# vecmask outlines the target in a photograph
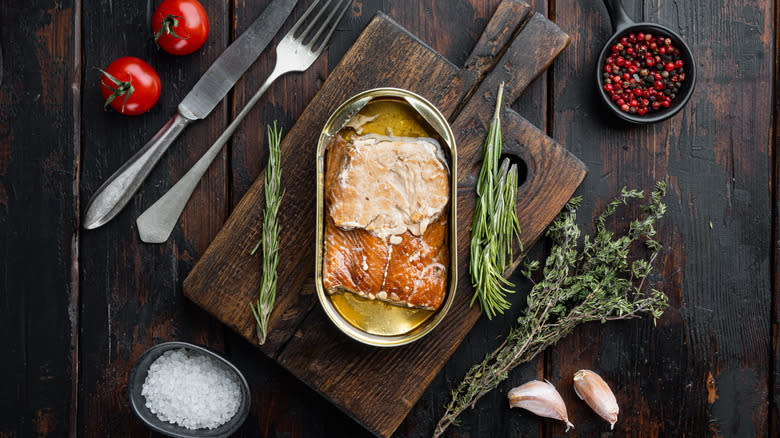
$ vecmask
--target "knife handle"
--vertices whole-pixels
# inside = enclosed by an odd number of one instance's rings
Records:
[[[172,143],[178,136],[193,120],[188,118],[177,112],[163,127],[160,131],[110,177],[96,192],[90,201],[83,219],[83,228],[92,229],[102,226],[118,214],[135,194],[154,166]]]

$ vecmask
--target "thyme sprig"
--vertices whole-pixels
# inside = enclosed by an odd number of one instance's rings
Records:
[[[502,150],[502,140],[500,122],[500,114],[504,83],[499,88],[495,111],[483,149],[483,162],[476,188],[478,199],[472,224],[469,267],[474,293],[471,304],[478,299],[482,310],[489,319],[511,307],[505,295],[513,292],[513,285],[503,275],[513,261],[513,242],[517,242],[522,250],[519,237],[520,233],[519,221],[516,212],[516,198],[518,183],[517,165],[510,165],[509,159],[505,157],[499,169],[499,160]]]
[[[283,130],[277,128],[275,121],[272,127],[268,125],[269,159],[265,176],[265,208],[261,239],[251,252],[253,255],[262,245],[262,278],[260,288],[259,297],[256,303],[249,303],[257,325],[257,333],[260,345],[264,344],[267,338],[269,320],[276,299],[277,273],[280,226],[278,220],[279,207],[285,191],[281,190],[280,145]]]
[[[530,279],[534,271],[542,268],[542,279],[534,283],[527,299],[527,310],[518,319],[518,325],[511,329],[503,343],[480,363],[473,366],[452,393],[452,397],[432,436],[439,437],[451,424],[457,424],[457,417],[466,409],[474,406],[481,397],[498,386],[516,366],[529,361],[573,331],[580,324],[592,321],[624,320],[648,314],[656,321],[668,306],[668,299],[664,293],[655,289],[645,290],[644,285],[662,245],[652,238],[656,232],[653,224],[662,217],[666,207],[662,200],[666,190],[665,182],[658,182],[648,204],[642,207],[643,215],[630,223],[627,233],[618,237],[607,229],[606,222],[616,209],[630,200],[644,197],[641,191],[623,189],[621,195],[609,204],[595,222],[595,237],[585,236],[582,245],[577,247],[581,232],[576,223],[576,214],[581,198],[573,198],[549,227],[546,235],[552,239],[552,249],[543,266],[537,260],[527,264],[522,273]],[[649,252],[646,258],[629,259],[633,243],[643,240]]]

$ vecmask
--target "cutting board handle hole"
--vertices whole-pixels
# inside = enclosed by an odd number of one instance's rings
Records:
[[[505,158],[509,158],[511,165],[517,165],[518,173],[518,186],[522,186],[525,182],[528,176],[528,167],[524,160],[518,156],[512,153],[503,153],[498,163],[502,163]],[[469,172],[465,181],[458,186],[467,187],[472,187],[476,185],[482,165],[482,160],[478,160],[472,167]]]
[[[516,165],[518,170],[518,187],[523,185],[527,179],[528,173],[528,168],[525,161],[517,155],[512,153],[503,153],[498,163],[502,163],[505,158],[508,158],[510,161],[510,165]]]

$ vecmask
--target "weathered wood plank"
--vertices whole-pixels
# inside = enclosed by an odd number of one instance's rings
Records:
[[[284,381],[270,387],[264,384],[252,385],[255,399],[267,402],[255,404],[253,410],[260,425],[244,428],[246,436],[252,436],[254,430],[259,430],[266,434],[273,430],[282,433],[286,431],[299,436],[354,436],[371,435],[366,430],[347,418],[324,399],[275,364],[260,367],[257,362],[268,364],[266,357],[253,351],[246,351],[249,344],[243,339],[229,335],[234,361],[240,363],[246,356],[254,359],[245,365],[251,382]],[[374,15],[381,9],[401,23],[422,27],[418,36],[441,53],[452,53],[453,59],[460,60],[467,52],[463,50],[474,44],[474,39],[481,34],[481,28],[491,16],[497,0],[483,1],[472,1],[458,7],[459,14],[452,14],[446,7],[436,11],[422,3],[424,11],[424,24],[417,8],[409,8],[407,3],[387,3],[380,0],[353,2],[351,10],[342,21],[329,46],[327,54],[329,71],[333,69]],[[309,102],[316,90],[291,92],[287,90],[267,100],[275,103],[274,108],[296,107],[298,101]],[[264,167],[265,155],[265,142],[261,146],[247,147],[245,162],[255,162]],[[308,422],[282,421],[281,426],[276,419],[285,418],[290,410],[294,411],[302,403],[306,403]],[[256,133],[253,139],[261,139],[263,133],[258,127],[278,116],[281,126],[291,127],[298,114],[294,114],[288,124],[282,121],[290,116],[290,112],[258,119]],[[237,156],[240,152],[234,138],[234,174],[251,173],[240,170],[242,159]],[[310,82],[318,88],[327,72],[315,71],[316,65],[305,74],[313,71],[315,75]],[[261,57],[258,65],[269,72],[272,67],[273,56]],[[505,6],[517,15],[523,11],[520,3],[506,2]],[[236,177],[233,181],[237,194],[243,194],[247,189],[237,186],[242,182]],[[491,43],[499,50],[506,42],[497,37]],[[432,426],[430,414],[426,423],[415,422],[426,430]],[[266,113],[271,104],[265,104],[254,113]],[[253,8],[239,2],[236,14],[241,15],[241,8]],[[483,75],[488,65],[479,64],[479,70]],[[261,72],[257,79],[257,84],[264,79]],[[268,92],[269,97],[275,91],[273,86]],[[482,56],[487,57],[492,53],[486,51]],[[471,3],[475,3],[473,9],[469,9]],[[441,28],[450,29],[442,33]]]
[[[267,158],[267,126],[275,121],[287,133],[321,86],[328,73],[328,54],[321,56],[306,72],[290,73],[276,80],[257,104],[234,135],[230,144],[230,178],[231,210],[235,207],[254,181],[265,169]],[[284,25],[255,64],[236,84],[231,102],[231,117],[238,113],[263,83],[276,63],[276,45],[299,18],[312,2],[305,0],[299,0],[298,4]],[[262,11],[271,1],[248,2],[234,0],[234,7],[232,29],[233,36],[237,37]],[[333,37],[338,39],[351,24],[351,15],[348,11]],[[356,36],[353,28],[351,43]]]
[[[226,126],[227,105],[218,105],[209,117],[190,126],[171,147],[125,210],[104,227],[83,233],[81,248],[81,374],[83,383],[79,401],[79,434],[87,436],[122,436],[146,434],[148,430],[132,414],[126,396],[126,380],[134,361],[145,349],[158,342],[170,340],[187,340],[221,349],[223,329],[182,297],[180,286],[183,278],[221,226],[227,211],[227,158],[224,154],[215,162],[194,194],[170,240],[161,246],[140,243],[135,225],[135,218],[168,189],[197,159]],[[104,112],[98,85],[99,73],[91,69],[85,74],[82,119],[83,128],[82,197],[88,199],[99,185],[163,126],[176,110],[176,106],[228,43],[228,5],[223,2],[203,2],[210,19],[210,35],[204,47],[189,56],[177,57],[158,50],[153,43],[150,20],[157,2],[136,1],[114,2],[90,0],[84,2],[84,64],[90,67],[104,67],[117,57],[131,55],[142,58],[157,69],[164,87],[159,101],[146,115],[127,117],[115,112]]]
[[[328,49],[306,72],[289,74],[277,80],[248,116],[234,136],[229,149],[230,165],[230,205],[231,211],[265,168],[267,160],[267,126],[275,120],[286,135],[343,54],[352,44],[373,15],[371,2],[360,2],[353,5],[339,24]],[[252,388],[253,402],[252,412],[240,434],[247,437],[288,435],[293,436],[345,436],[356,437],[366,434],[365,430],[341,413],[338,409],[318,395],[243,338],[231,333],[225,338],[233,361],[244,371]],[[264,81],[273,68],[276,60],[275,45],[312,2],[300,0],[298,4],[280,32],[257,62],[236,85],[231,107],[231,116],[238,112]],[[271,0],[255,2],[233,1],[233,35],[238,35]],[[334,53],[334,45],[343,48]]]
[[[780,277],[780,217],[780,156],[778,152],[780,125],[780,79],[777,74],[780,69],[780,25],[780,3],[776,0],[773,5],[774,15],[774,21],[773,25],[774,35],[773,95],[774,107],[772,113],[772,128],[768,150],[772,163],[772,229],[771,240],[772,244],[771,276],[773,301],[771,334],[772,338],[772,364],[769,389],[771,398],[769,408],[769,436],[777,436],[780,431],[780,372]]]
[[[0,2],[0,187],[0,304],[0,328],[3,334],[3,359],[0,369],[5,381],[0,392],[0,436],[65,436],[74,426],[76,404],[72,394],[78,387],[76,365],[78,334],[78,202],[77,180],[79,161],[78,115],[80,68],[77,64],[79,1]]]
[[[514,323],[522,308],[528,286],[518,274],[509,278],[516,286],[516,294],[509,299],[515,304],[508,312],[491,320],[480,318],[398,428],[395,436],[429,436],[443,411],[443,406],[450,401],[450,392],[472,365],[479,362],[503,340],[503,336]],[[453,430],[456,436],[540,436],[545,421],[533,415],[522,414],[516,410],[510,410],[506,405],[505,390],[529,380],[544,378],[544,358],[539,359],[520,368],[512,374],[505,387],[486,395],[473,409],[469,409],[461,415],[461,426]],[[450,34],[460,34],[458,27],[473,23],[483,23],[493,15],[501,15],[499,8],[517,7],[515,3],[481,2],[470,1],[474,11],[470,14],[435,14],[432,18],[442,21],[434,25],[423,26],[420,30],[412,30],[424,41],[430,41],[437,28],[451,25]],[[545,129],[547,114],[546,95],[548,70],[528,87],[511,107],[536,126]],[[482,61],[494,53],[495,48],[506,45],[499,40],[492,40],[487,44],[480,40],[487,34],[498,35],[487,27],[476,47],[488,47],[492,49],[482,54],[472,52],[464,64],[464,71],[468,72],[471,65],[478,68],[482,77],[496,66]],[[528,1],[536,12],[547,15],[547,0]],[[441,53],[448,53],[454,57],[459,51],[440,46],[432,46]],[[519,29],[497,23],[507,35],[514,35]],[[537,244],[528,256],[537,259],[539,250],[543,245]],[[395,8],[394,17],[405,13],[403,8]],[[519,16],[519,10],[506,14],[510,16]],[[404,18],[398,17],[398,22],[405,23]],[[480,32],[470,32],[476,36]],[[467,220],[461,217],[459,221]]]
[[[579,2],[556,2],[557,21],[574,39],[555,71],[555,104],[554,137],[566,144],[592,168],[580,191],[585,200],[580,217],[584,223],[624,186],[650,189],[656,180],[668,180],[668,213],[660,225],[658,239],[666,246],[657,264],[657,287],[669,296],[671,306],[655,328],[649,320],[582,327],[551,351],[551,380],[565,396],[579,433],[592,436],[608,431],[608,425],[599,419],[572,393],[571,376],[578,368],[590,368],[602,374],[615,390],[622,412],[615,429],[619,436],[640,433],[644,436],[767,436],[767,413],[771,291],[769,257],[770,213],[768,152],[773,68],[769,50],[773,36],[770,3],[746,0],[732,3],[649,1],[629,12],[636,18],[669,25],[689,41],[698,62],[697,90],[685,109],[670,120],[650,126],[627,126],[607,113],[591,84],[598,52],[611,33],[605,9],[598,0]],[[637,209],[622,212],[611,224],[622,228]],[[556,426],[551,434],[563,436],[563,429]]]

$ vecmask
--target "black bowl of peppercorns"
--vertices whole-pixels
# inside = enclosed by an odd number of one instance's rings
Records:
[[[686,104],[694,90],[696,74],[695,63],[690,49],[680,36],[667,27],[652,23],[635,23],[627,15],[618,0],[604,0],[615,28],[615,33],[603,48],[598,60],[596,76],[599,92],[609,108],[621,119],[638,124],[653,123],[664,120],[674,115]]]

